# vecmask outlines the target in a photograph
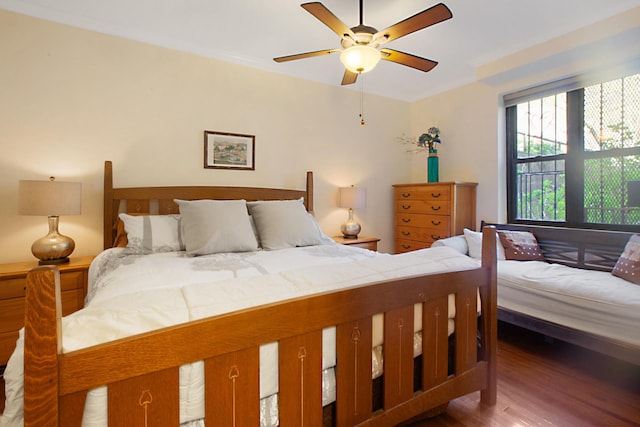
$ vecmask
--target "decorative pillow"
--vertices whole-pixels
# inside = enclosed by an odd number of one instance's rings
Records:
[[[180,235],[180,215],[132,215],[121,213],[118,218],[123,222],[127,240],[126,247],[136,252],[145,253],[168,252],[185,250]],[[121,233],[119,246],[124,239]]]
[[[181,232],[187,253],[191,255],[203,255],[226,252],[245,252],[258,250],[258,246],[248,214],[245,200],[202,200],[188,201],[175,199],[175,201],[179,206],[181,218]]]
[[[480,259],[482,258],[482,232],[478,232],[468,229],[464,228],[463,232],[467,243],[469,256],[473,258]],[[499,239],[496,239],[496,244],[497,260],[505,260],[505,251]]]
[[[531,260],[545,261],[535,237],[531,232],[521,231],[504,231],[498,231],[499,238],[504,248],[505,256],[507,260],[518,260],[522,261]]]
[[[280,249],[292,247],[317,245],[327,243],[315,220],[306,210],[301,200],[278,200],[276,201],[263,201],[247,203],[259,236],[261,247],[268,250]]]
[[[636,284],[640,285],[640,235],[634,233],[630,238],[612,271],[612,274],[619,277]]]

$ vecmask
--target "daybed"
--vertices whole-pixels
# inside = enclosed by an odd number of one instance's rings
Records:
[[[304,204],[309,211],[313,210],[312,175],[308,173],[306,191],[228,187],[113,188],[111,162],[105,164],[105,250],[91,267],[90,288],[86,308],[60,319],[58,274],[55,267],[41,267],[28,274],[24,345],[20,341],[5,373],[8,395],[20,395],[20,367],[24,366],[24,426],[63,426],[100,425],[135,426],[217,425],[244,426],[266,423],[264,405],[275,405],[278,425],[318,426],[327,420],[336,426],[392,426],[446,404],[449,400],[479,390],[482,402],[491,405],[496,401],[496,354],[495,230],[487,226],[481,266],[449,248],[436,248],[403,255],[387,255],[328,242],[317,227],[315,235],[324,242],[297,241],[296,247],[266,250],[283,229],[276,224],[264,225],[262,215],[273,208],[279,216],[290,218],[278,207]],[[189,210],[196,203],[214,204],[222,202],[180,202],[180,210],[174,199],[189,201],[200,199],[263,201],[249,207],[262,250],[191,255],[187,236],[200,238],[211,224],[193,230]],[[156,235],[166,235],[174,214],[180,211],[179,228],[187,250],[164,252],[173,243]],[[374,407],[373,351],[382,351],[382,405]],[[118,218],[124,221],[128,247],[109,249],[117,238]],[[1,425],[13,425],[16,400],[9,397]],[[305,210],[303,215],[283,228],[306,236],[310,229],[297,228],[297,221],[313,220]],[[275,376],[276,403],[265,403],[269,376]],[[325,403],[326,378],[335,372],[335,395]],[[219,241],[235,244],[244,238],[234,226],[221,231],[236,233],[237,239],[207,241],[201,249]],[[175,270],[182,261],[192,266],[186,274]],[[275,356],[274,366],[269,368],[268,353]],[[136,279],[127,279],[127,272],[136,271]],[[173,281],[186,280],[176,288]],[[24,364],[19,360],[24,346]],[[420,344],[414,353],[415,338]]]
[[[533,233],[544,260],[504,260],[504,249],[498,240],[498,319],[528,329],[636,364],[640,365],[640,285],[611,274],[633,233],[587,229],[576,229],[514,224],[491,224],[500,232]],[[448,245],[473,256],[477,256],[477,246],[480,242],[479,233],[465,229],[465,234],[437,242],[434,246]]]

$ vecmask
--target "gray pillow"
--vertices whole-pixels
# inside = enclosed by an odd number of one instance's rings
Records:
[[[245,200],[204,200],[188,201],[175,199],[175,201],[179,206],[181,218],[181,234],[187,253],[191,255],[203,255],[226,252],[244,252],[258,250],[258,245],[250,221]]]
[[[249,211],[254,221],[259,236],[261,247],[268,250],[281,249],[300,246],[320,245],[325,243],[322,235],[313,218],[306,210],[301,200],[279,200],[271,201],[248,202]]]

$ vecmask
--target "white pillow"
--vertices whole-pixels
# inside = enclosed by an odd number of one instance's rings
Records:
[[[307,246],[325,244],[326,241],[315,220],[306,210],[301,200],[279,200],[275,201],[268,201],[248,202],[249,211],[255,223],[262,249],[271,250],[302,246]]]
[[[469,256],[477,259],[481,259],[482,255],[482,233],[470,230],[465,228],[463,232],[466,239],[469,250]],[[504,248],[499,239],[496,237],[496,242],[497,260],[505,260],[505,255]]]
[[[191,255],[203,255],[226,252],[245,252],[258,250],[258,246],[249,217],[245,200],[202,200],[188,201],[175,199],[175,201],[179,206],[181,217],[181,232],[187,253]]]
[[[184,246],[180,234],[180,215],[131,215],[124,213],[120,213],[119,218],[123,221],[125,230],[127,234],[127,248],[140,253],[171,252],[184,250]]]

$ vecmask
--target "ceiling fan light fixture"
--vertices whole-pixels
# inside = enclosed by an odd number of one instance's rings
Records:
[[[346,69],[354,73],[365,73],[373,69],[380,60],[381,58],[381,52],[376,48],[366,45],[355,45],[343,50],[340,56],[340,59]]]

